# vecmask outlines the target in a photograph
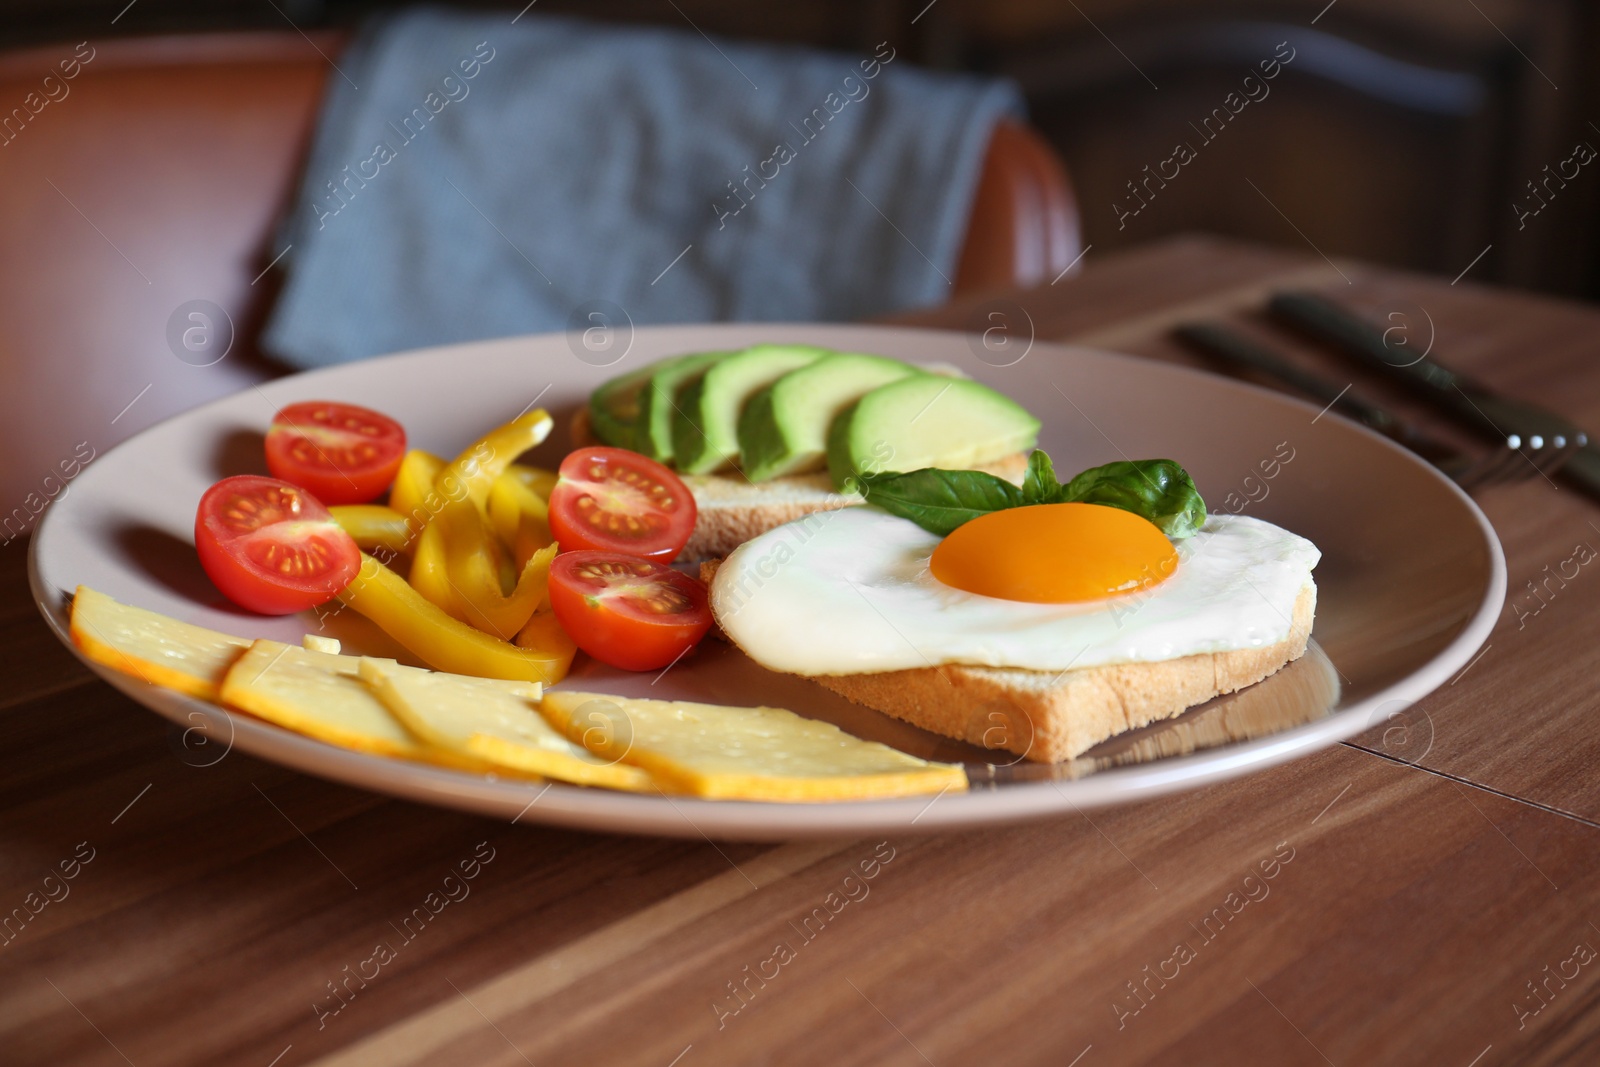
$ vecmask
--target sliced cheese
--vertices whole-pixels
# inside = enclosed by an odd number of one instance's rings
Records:
[[[342,649],[340,641],[338,639],[309,634],[302,636],[302,647],[308,650],[336,655],[341,653]]]
[[[438,762],[434,753],[405,728],[359,678],[360,658],[327,654],[263,639],[257,640],[228,672],[221,690],[222,701],[282,727],[341,746],[369,753]]]
[[[643,768],[669,789],[710,798],[787,801],[866,799],[966,789],[968,783],[962,767],[928,762],[884,745],[855,738],[830,724],[771,707],[740,707],[616,697],[593,693],[550,691],[541,700],[540,711],[567,736],[605,757],[622,758]]]
[[[480,679],[404,666],[391,660],[361,659],[359,675],[386,707],[418,737],[433,745],[515,771],[585,785],[657,793],[649,775],[637,767],[595,755],[560,734],[535,710],[542,688],[539,683]]]
[[[125,605],[89,587],[78,586],[73,602],[69,629],[74,642],[90,660],[197,698],[215,701],[227,671],[249,649],[251,641],[187,623],[148,610]]]

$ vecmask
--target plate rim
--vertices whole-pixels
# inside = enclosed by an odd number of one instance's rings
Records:
[[[643,796],[564,784],[488,776],[347,750],[89,662],[71,639],[62,609],[48,603],[55,591],[45,587],[38,556],[58,509],[47,508],[30,535],[27,560],[29,589],[48,627],[79,661],[124,694],[177,725],[221,719],[230,729],[228,755],[233,748],[296,772],[403,799],[495,817],[589,831],[710,839],[773,841],[885,832],[936,832],[1049,818],[1073,811],[1150,799],[1268,769],[1352,737],[1378,724],[1375,712],[1398,701],[1409,706],[1440,687],[1482,647],[1499,619],[1507,589],[1507,568],[1499,536],[1476,502],[1435,467],[1372,429],[1325,409],[1320,413],[1381,444],[1399,461],[1424,470],[1465,506],[1487,551],[1489,576],[1481,601],[1453,639],[1421,665],[1385,688],[1315,721],[1265,737],[1065,780],[1007,783],[1000,788],[975,787],[939,810],[937,802],[946,795],[804,804]],[[964,331],[872,324],[804,323],[707,323],[638,327],[634,334],[773,332],[927,334],[943,343],[980,336]],[[1031,347],[1090,354],[1119,363],[1157,365],[1164,371],[1218,382],[1317,414],[1316,406],[1285,393],[1197,368],[1084,345],[1035,339]],[[567,330],[435,345],[382,355],[362,363],[561,338]],[[175,422],[229,403],[248,387],[163,418],[107,450],[110,455]],[[350,363],[293,372],[261,384],[263,388],[347,369]]]

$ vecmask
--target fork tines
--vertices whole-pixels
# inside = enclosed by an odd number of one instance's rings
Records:
[[[1518,435],[1508,435],[1502,445],[1453,470],[1447,464],[1444,468],[1446,473],[1464,489],[1470,491],[1490,486],[1527,480],[1537,476],[1549,477],[1554,474],[1579,447],[1586,443],[1586,436],[1580,432],[1571,436],[1557,434],[1550,437],[1531,435],[1525,440]]]

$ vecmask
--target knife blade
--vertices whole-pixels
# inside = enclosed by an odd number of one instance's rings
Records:
[[[1502,439],[1509,434],[1548,438],[1561,436],[1582,442],[1558,474],[1591,495],[1600,498],[1600,450],[1577,424],[1541,406],[1503,396],[1487,386],[1445,366],[1428,354],[1418,358],[1409,347],[1388,343],[1386,332],[1318,293],[1282,292],[1272,295],[1267,309],[1275,318],[1332,347],[1362,365],[1392,378],[1470,431]]]

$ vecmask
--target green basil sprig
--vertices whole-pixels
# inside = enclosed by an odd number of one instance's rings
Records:
[[[1063,487],[1058,497],[1062,502],[1094,503],[1121,508],[1147,518],[1173,540],[1185,539],[1198,531],[1206,520],[1206,507],[1190,475],[1176,462],[1165,459],[1118,461],[1081,472]]]
[[[888,472],[861,476],[857,484],[868,503],[912,521],[928,531],[943,536],[978,516],[1009,508],[1044,503],[1092,503],[1120,508],[1148,519],[1172,540],[1188,538],[1206,522],[1205,504],[1188,473],[1176,462],[1165,459],[1115,462],[1084,471],[1064,485],[1057,480],[1049,457],[1042,451],[1033,451],[1021,487],[987,472],[927,468],[907,473]]]
[[[1016,485],[985,472],[927,468],[907,473],[885,473],[862,475],[857,482],[867,502],[898,516],[909,519],[929,531],[943,536],[970,520],[989,513],[1030,503]]]

